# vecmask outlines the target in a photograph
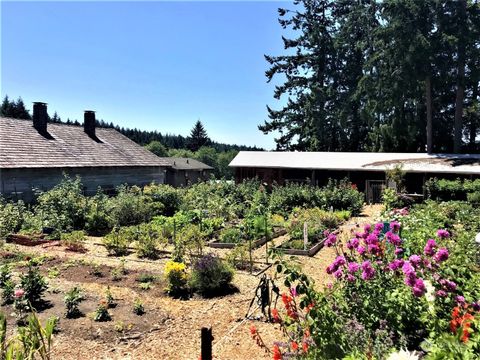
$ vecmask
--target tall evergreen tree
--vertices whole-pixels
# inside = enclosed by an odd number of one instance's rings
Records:
[[[204,127],[200,120],[197,120],[197,121],[191,131],[190,135],[187,140],[188,146],[188,147],[191,151],[195,151],[199,150],[202,146],[205,146],[209,144],[210,140]]]

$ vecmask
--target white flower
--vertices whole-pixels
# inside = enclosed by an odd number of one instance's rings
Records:
[[[391,353],[387,359],[388,360],[417,360],[420,358],[413,352],[409,352],[405,350],[400,350],[400,351],[392,353]]]
[[[426,299],[429,303],[433,303],[435,300],[435,289],[431,282],[429,280],[425,280],[424,283],[426,289],[426,293],[425,295]]]

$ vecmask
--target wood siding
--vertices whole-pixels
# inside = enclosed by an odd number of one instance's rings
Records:
[[[20,199],[30,202],[33,198],[33,193],[32,189],[37,188],[41,190],[46,190],[50,189],[61,181],[64,173],[72,177],[80,175],[86,196],[96,193],[98,186],[109,191],[122,184],[137,185],[142,186],[153,182],[161,184],[165,183],[165,176],[166,168],[156,166],[154,167],[102,167],[68,168],[45,168],[37,169],[33,168],[23,169],[0,169],[0,192],[5,198]]]

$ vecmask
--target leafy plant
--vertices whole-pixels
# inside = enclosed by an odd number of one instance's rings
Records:
[[[242,233],[240,229],[236,227],[229,227],[231,228],[226,228],[221,231],[219,237],[219,241],[223,243],[236,243],[234,244],[240,243],[243,241],[242,237]]]
[[[109,321],[111,320],[111,316],[108,311],[108,306],[106,302],[107,301],[102,300],[98,305],[93,315],[93,320],[97,322],[102,322]]]
[[[129,239],[127,230],[125,228],[121,228],[115,227],[112,232],[105,236],[102,240],[105,247],[110,254],[117,256],[125,256],[128,252],[128,247],[130,243],[130,239]]]
[[[140,300],[142,299],[137,298],[134,303],[133,310],[134,314],[141,316],[141,315],[145,314],[145,309],[142,301]]]
[[[49,318],[46,322],[45,326],[42,326],[36,314],[32,313],[28,319],[27,326],[18,328],[18,334],[7,339],[7,322],[4,314],[0,312],[0,358],[7,360],[21,360],[34,359],[49,360],[53,334],[57,323],[57,318]]]
[[[11,280],[6,280],[3,285],[2,288],[2,300],[3,304],[9,304],[13,302],[14,298],[15,283]]]
[[[47,283],[44,277],[40,273],[38,267],[34,265],[30,262],[28,265],[28,269],[26,274],[20,275],[20,286],[24,291],[26,300],[33,305],[39,303],[41,300],[44,292],[47,288]]]
[[[64,299],[66,309],[65,316],[67,318],[74,318],[80,315],[81,313],[79,309],[79,305],[85,298],[83,292],[80,288],[76,286],[66,292]]]
[[[233,278],[234,271],[217,256],[210,254],[206,254],[195,261],[193,265],[191,275],[189,281],[190,286],[201,294],[206,295],[212,294],[220,290],[225,289],[229,286]]]
[[[0,239],[4,238],[9,234],[18,232],[21,228],[23,224],[28,211],[25,205],[21,200],[16,203],[10,202],[5,201],[0,195]]]
[[[116,307],[117,304],[112,294],[109,286],[108,286],[105,292],[105,300],[107,307],[108,308],[112,308]]]
[[[61,236],[61,241],[64,246],[69,250],[74,251],[82,251],[86,250],[84,244],[86,240],[84,231],[79,230],[77,231],[73,231],[69,233],[62,233]]]
[[[140,224],[151,220],[153,213],[150,202],[144,194],[143,194],[141,189],[135,186],[130,187],[123,185],[117,189],[117,196],[111,199],[111,215],[114,226],[127,226]]]
[[[12,275],[11,274],[10,266],[7,264],[5,264],[0,266],[0,288],[3,288],[6,282],[10,280]]]
[[[59,239],[61,233],[83,228],[85,224],[85,216],[86,200],[83,194],[83,187],[79,177],[73,179],[64,174],[63,180],[49,191],[44,192],[38,191],[37,204],[34,211],[36,217],[40,219],[42,226],[51,228],[55,231],[49,236]]]

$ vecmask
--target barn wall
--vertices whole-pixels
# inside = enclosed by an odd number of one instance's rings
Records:
[[[15,169],[2,169],[0,172],[0,189],[3,195],[8,198],[18,198],[30,202],[33,198],[33,188],[37,188],[41,190],[46,190],[50,189],[59,183],[62,179],[64,172],[72,177],[77,175],[81,177],[82,182],[86,196],[96,193],[98,187],[109,190],[114,188],[122,184],[137,185],[142,186],[153,182],[161,184],[165,183],[165,168],[159,167],[129,167],[101,168],[87,167],[85,168]]]
[[[206,170],[180,170],[168,169],[166,177],[166,183],[171,185],[175,187],[183,187],[199,182],[205,181],[209,179],[210,175],[210,171]]]

